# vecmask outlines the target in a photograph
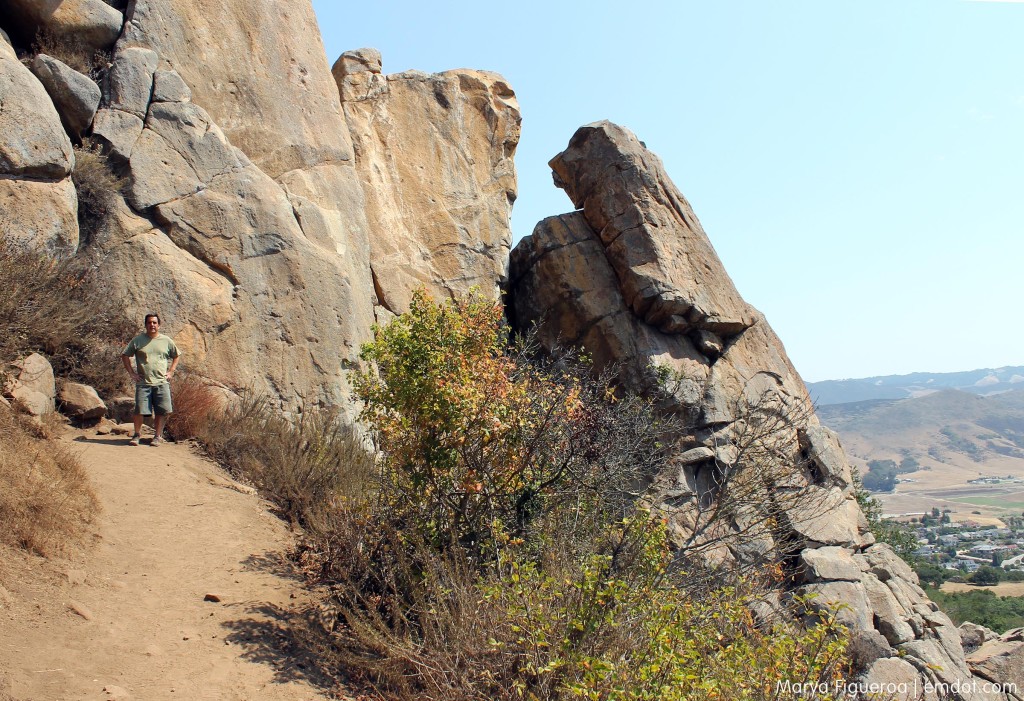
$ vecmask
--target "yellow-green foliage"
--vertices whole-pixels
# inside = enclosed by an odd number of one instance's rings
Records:
[[[439,305],[418,292],[409,311],[378,332],[362,354],[378,371],[358,374],[354,383],[381,453],[378,478],[364,497],[341,501],[310,533],[301,556],[309,575],[331,593],[320,609],[338,666],[367,681],[385,698],[549,700],[796,699],[782,684],[827,684],[843,671],[845,634],[830,618],[812,626],[755,620],[750,611],[764,583],[736,578],[732,586],[692,585],[675,564],[663,520],[641,507],[644,480],[671,463],[670,424],[658,416],[650,402],[616,393],[574,359],[542,360],[504,342],[500,306],[476,296]],[[813,618],[797,602],[797,619]]]
[[[371,427],[384,457],[384,495],[396,503],[416,506],[405,514],[436,544],[453,543],[493,551],[495,534],[507,528],[518,534],[533,527],[542,515],[554,513],[568,503],[576,511],[606,508],[632,488],[639,475],[652,474],[668,452],[663,440],[670,424],[654,416],[650,403],[635,397],[614,398],[606,381],[592,378],[577,359],[568,354],[557,362],[540,361],[524,346],[509,348],[502,329],[502,306],[478,295],[438,305],[420,291],[415,294],[409,311],[376,333],[376,340],[364,347],[362,358],[375,364],[377,372],[362,372],[354,377],[357,396],[366,404],[361,418]]]
[[[673,572],[663,524],[642,512],[620,523],[612,535],[617,555],[594,552],[570,571],[554,575],[543,571],[535,562],[508,562],[506,575],[481,587],[485,598],[504,613],[503,630],[490,641],[497,655],[514,656],[517,673],[512,685],[521,697],[670,701],[686,699],[784,699],[794,684],[814,683],[815,687],[841,690],[834,683],[844,670],[845,634],[830,616],[812,614],[802,601],[794,601],[794,607],[814,617],[815,626],[778,622],[757,625],[751,613],[757,590],[739,585],[695,593],[685,587],[685,577]],[[630,550],[635,558],[629,562],[615,562]]]

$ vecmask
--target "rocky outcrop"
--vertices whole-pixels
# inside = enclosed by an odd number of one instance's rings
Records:
[[[403,312],[417,287],[424,287],[438,299],[464,293],[475,286],[495,296],[503,279],[512,236],[509,219],[517,188],[513,157],[519,139],[521,118],[514,92],[499,75],[482,71],[460,70],[430,75],[415,71],[382,76],[380,54],[370,49],[344,53],[333,67],[354,144],[357,170],[364,186],[369,223],[375,234],[370,240],[374,279],[380,303],[391,312]]]
[[[4,20],[5,28],[16,33],[26,45],[34,40],[41,31],[51,35],[59,40],[72,41],[82,44],[89,49],[105,49],[112,45],[121,31],[123,20],[122,13],[102,0],[4,0],[0,5],[5,15]]]
[[[33,416],[41,416],[54,411],[56,391],[54,373],[49,361],[37,352],[15,362],[7,378],[7,383],[2,392],[24,411]]]
[[[68,256],[76,250],[78,242],[77,197],[69,176],[74,163],[72,146],[52,101],[41,83],[18,59],[10,43],[0,40],[0,171],[0,233],[8,242],[36,248],[58,257]]]
[[[565,150],[551,161],[556,183],[566,190],[578,211],[545,219],[512,251],[508,292],[512,324],[522,331],[534,326],[541,346],[575,345],[584,348],[600,367],[614,367],[622,386],[662,398],[666,408],[683,416],[687,427],[678,475],[665,476],[661,499],[670,520],[670,533],[683,552],[696,552],[713,566],[724,559],[755,563],[766,557],[781,562],[790,575],[793,593],[811,597],[812,606],[836,609],[839,621],[851,628],[860,680],[869,683],[915,682],[917,689],[965,683],[969,690],[949,698],[1003,698],[970,691],[971,677],[956,628],[919,588],[915,573],[885,544],[876,544],[854,496],[850,467],[836,436],[817,422],[804,384],[765,318],[741,299],[691,209],[665,173],[661,163],[630,131],[603,121],[582,127]],[[734,517],[713,529],[707,515],[718,504]],[[758,481],[771,486],[762,492],[750,486]]]
[[[116,207],[80,255],[134,315],[159,307],[190,366],[230,386],[260,389],[292,409],[306,402],[347,403],[346,372],[374,323],[374,297],[364,205],[337,91],[319,41],[310,41],[309,27],[316,26],[308,2],[290,6],[287,12],[250,3],[218,4],[138,0],[129,4],[125,32],[115,47],[91,134],[128,177],[124,203]]]

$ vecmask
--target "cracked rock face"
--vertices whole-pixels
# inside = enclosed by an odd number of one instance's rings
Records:
[[[129,4],[126,30],[116,46],[92,132],[129,179],[124,201],[80,254],[135,315],[157,307],[193,368],[229,386],[261,390],[291,410],[305,403],[347,404],[347,367],[357,359],[359,345],[370,337],[374,303],[362,190],[356,177],[339,100],[322,48],[309,41],[309,26],[314,26],[311,8],[299,2],[273,24],[261,20],[270,10],[244,3],[209,4],[140,0]],[[258,62],[248,42],[258,39]],[[289,81],[289,70],[298,71],[303,80]]]
[[[496,296],[505,273],[510,242],[509,213],[516,189],[513,156],[518,141],[520,116],[513,92],[497,74],[464,70],[430,76],[416,72],[382,77],[379,54],[370,50],[345,54],[332,77],[309,3],[229,0],[214,6],[194,0],[132,0],[117,22],[119,35],[96,109],[85,101],[69,131],[98,141],[127,182],[124,201],[77,252],[134,315],[158,308],[193,368],[229,386],[263,391],[289,409],[315,401],[350,407],[346,375],[375,324],[404,309],[415,287],[425,286],[438,297],[463,292],[476,285]],[[8,235],[57,255],[74,255],[78,242],[75,190],[69,178],[74,154],[53,104],[66,90],[48,96],[37,78],[22,66],[5,34],[0,45],[0,93],[5,109],[0,114],[0,207]]]
[[[584,348],[600,367],[615,366],[620,383],[631,390],[647,394],[665,389],[664,376],[651,366],[666,368],[674,375],[666,407],[684,416],[692,433],[678,461],[678,475],[662,476],[667,486],[662,493],[673,539],[682,547],[693,543],[709,504],[723,497],[717,486],[727,470],[741,486],[751,445],[742,438],[758,428],[750,408],[767,398],[781,421],[764,446],[787,469],[761,473],[772,478],[771,499],[791,498],[777,513],[775,530],[755,531],[738,545],[702,551],[711,564],[727,559],[757,562],[774,552],[787,568],[794,593],[814,594],[814,606],[841,605],[838,616],[852,631],[860,680],[871,683],[955,684],[973,681],[956,629],[919,588],[916,576],[886,544],[876,544],[854,496],[850,467],[835,434],[819,424],[802,380],[764,317],[741,299],[688,204],[667,176],[661,163],[631,132],[606,121],[582,127],[551,164],[557,184],[568,193],[578,211],[546,218],[511,253],[508,291],[511,323],[521,331],[535,325],[542,346],[573,345]],[[748,507],[711,537],[720,537],[724,529],[747,529],[754,517]],[[1004,698],[967,691],[953,698]],[[985,669],[1003,669],[1002,657]]]
[[[476,285],[485,293],[495,296],[504,277],[512,237],[509,219],[517,188],[513,157],[520,135],[520,114],[514,93],[500,75],[481,71],[459,70],[430,75],[418,71],[382,76],[380,53],[367,49],[344,53],[333,67],[354,144],[356,169],[366,192],[367,217],[374,234],[370,242],[374,280],[380,304],[392,314],[405,311],[416,287],[424,287],[438,299],[464,293]]]
[[[43,85],[19,60],[3,34],[0,38],[0,236],[17,245],[34,247],[60,259],[76,252],[79,240],[76,191],[70,178],[74,157],[70,140],[62,125],[60,116]]]

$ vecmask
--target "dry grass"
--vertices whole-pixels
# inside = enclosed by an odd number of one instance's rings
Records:
[[[200,377],[190,374],[176,374],[171,382],[174,411],[168,423],[167,432],[176,440],[186,440],[199,437],[210,424],[223,410],[223,399],[211,386]]]
[[[58,262],[40,253],[19,247],[0,237],[0,330],[0,372],[11,361],[34,352],[41,352],[48,357],[57,375],[93,386],[101,395],[111,397],[129,390],[127,374],[118,370],[118,354],[125,340],[136,332],[136,324],[127,318],[115,300],[95,282],[93,271],[81,268],[73,261]]]
[[[79,72],[96,79],[100,78],[110,58],[109,53],[96,50],[74,34],[58,33],[48,29],[42,29],[37,34],[31,45],[31,55],[44,54],[53,57]]]
[[[353,426],[332,410],[315,408],[304,411],[293,420],[285,416],[265,397],[248,392],[240,402],[224,411],[213,412],[195,428],[196,436],[211,457],[238,477],[251,483],[278,507],[281,515],[293,525],[304,526],[318,519],[321,512],[331,509],[338,499],[358,494],[369,481],[374,469],[374,460],[367,452]]]
[[[64,551],[80,539],[99,510],[99,504],[89,485],[83,468],[74,456],[54,442],[36,437],[16,414],[0,406],[0,543],[48,556]]]
[[[85,139],[81,146],[75,147],[75,165],[72,175],[78,198],[78,219],[81,241],[86,243],[94,239],[105,222],[121,199],[127,180],[116,172],[110,161],[97,144]]]

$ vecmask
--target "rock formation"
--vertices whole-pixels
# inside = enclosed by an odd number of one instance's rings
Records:
[[[767,552],[782,553],[792,589],[848,605],[839,613],[855,633],[855,657],[866,681],[968,684],[952,698],[1000,698],[971,690],[972,679],[1015,681],[1023,642],[985,637],[965,660],[960,634],[919,588],[914,573],[885,545],[875,544],[853,496],[851,473],[838,440],[813,416],[805,387],[770,326],[735,290],[696,217],[657,159],[629,131],[605,122],[584,126],[551,166],[578,211],[545,219],[510,255],[509,209],[517,194],[513,161],[521,121],[515,95],[501,76],[477,70],[383,75],[379,53],[367,49],[345,53],[330,70],[309,2],[132,0],[124,14],[101,0],[0,0],[0,58],[0,234],[7,245],[27,246],[91,266],[132,315],[156,309],[184,353],[184,367],[231,387],[261,389],[289,410],[316,401],[350,409],[346,374],[375,323],[405,310],[413,288],[423,285],[437,297],[506,286],[511,320],[522,329],[537,322],[541,343],[582,345],[601,366],[615,365],[623,387],[664,394],[665,408],[684,418],[692,428],[676,474],[659,483],[679,544],[696,534],[726,470],[741,472],[751,459],[748,439],[763,416],[785,419],[760,448],[788,470],[770,473],[778,527],[752,530],[757,537],[707,548],[708,561],[759,562]],[[99,225],[79,226],[73,143],[96,143],[128,185]],[[41,34],[110,55],[103,76],[85,74],[57,56],[38,54],[24,65],[19,58]],[[36,358],[27,358],[5,393],[41,413],[53,409],[55,383]],[[59,400],[72,411],[100,412],[101,400],[66,384]],[[753,511],[740,504],[730,528],[744,530]]]
[[[707,540],[729,544],[701,551],[706,558],[756,562],[769,551],[782,558],[795,592],[812,595],[818,604],[840,604],[839,619],[853,631],[855,655],[862,681],[877,684],[906,682],[929,698],[1003,698],[975,690],[956,627],[924,594],[913,571],[885,544],[876,544],[854,497],[850,468],[835,435],[816,421],[805,386],[764,317],[740,298],[688,203],[671,182],[659,160],[630,132],[607,121],[583,126],[551,162],[556,184],[565,189],[578,211],[544,219],[512,252],[508,293],[512,323],[522,331],[535,325],[539,341],[548,348],[568,344],[584,347],[600,367],[615,366],[620,382],[631,391],[658,392],[671,379],[668,407],[686,418],[692,430],[691,448],[679,456],[680,470],[662,490],[674,535],[681,547],[694,544],[708,500],[726,499],[725,480],[741,481],[753,472],[773,483],[767,499],[779,501],[776,529],[749,529],[757,507],[739,503],[730,528],[747,536],[730,540],[720,529]],[[969,690],[951,695],[926,690],[964,686]],[[776,422],[769,435],[757,427]],[[757,446],[748,437],[761,431]],[[773,461],[785,469],[765,469]]]
[[[382,305],[393,313],[405,310],[415,288],[424,287],[438,298],[465,292],[475,285],[494,295],[504,276],[512,236],[509,219],[516,192],[516,177],[512,159],[518,143],[521,119],[515,95],[499,74],[464,70],[428,75],[417,71],[381,76],[381,57],[375,50],[345,52],[333,66],[354,144],[356,167],[365,186],[367,213],[372,231],[371,250],[377,295]]]
[[[519,118],[513,93],[498,75],[469,71],[391,80],[377,73],[379,99],[351,107],[352,129],[317,33],[311,6],[301,1],[282,13],[274,3],[228,2],[214,8],[196,1],[140,0],[128,3],[101,87],[54,59],[38,55],[32,64],[35,76],[20,64],[9,40],[2,44],[0,176],[0,217],[6,238],[66,256],[78,249],[75,190],[68,178],[75,160],[68,134],[101,143],[114,167],[128,178],[125,199],[78,252],[135,315],[158,308],[193,369],[230,387],[264,390],[289,409],[307,402],[347,405],[347,374],[378,316],[402,311],[414,286],[423,283],[436,293],[461,292],[476,284],[497,294],[511,240],[507,218],[516,183],[511,157],[517,143]],[[95,9],[82,0],[65,12],[46,15],[18,9],[17,36],[29,38],[57,22],[91,21]],[[388,174],[382,184],[374,172],[392,166],[432,175],[402,191]],[[431,226],[411,227],[409,211],[431,201],[436,205]],[[433,122],[437,129],[401,137],[413,125]],[[424,252],[411,267],[396,260],[414,249]],[[389,148],[406,143],[400,163],[387,158]],[[357,135],[363,157],[357,169],[351,132]],[[371,125],[367,110],[391,116]],[[98,47],[110,47],[90,34],[88,40]],[[448,164],[431,161],[438,152]]]
[[[70,176],[74,161],[71,142],[63,128],[57,111],[42,84],[19,60],[6,34],[0,34],[0,162],[0,232],[10,240],[34,247],[60,257],[73,254],[78,246],[77,197]]]

